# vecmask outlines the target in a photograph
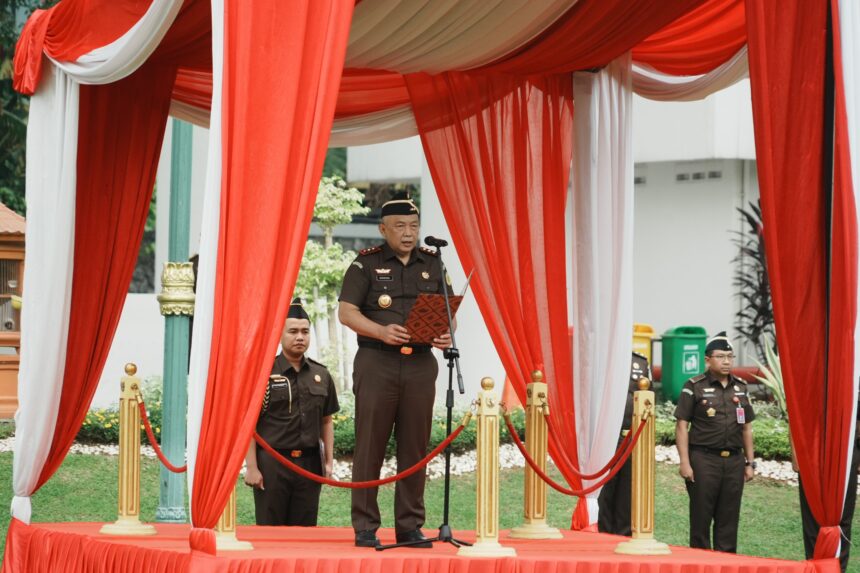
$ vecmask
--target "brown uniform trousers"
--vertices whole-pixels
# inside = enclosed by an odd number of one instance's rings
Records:
[[[354,361],[355,426],[356,430],[353,469],[353,481],[374,480],[378,478],[384,459],[387,443],[393,427],[397,446],[397,472],[403,471],[421,460],[426,454],[430,436],[438,364],[432,352],[405,355],[395,352],[370,348],[359,348]],[[395,484],[395,528],[397,532],[406,532],[422,527],[425,518],[424,495],[426,472],[422,470]],[[381,523],[377,496],[378,488],[352,489],[352,524],[356,531],[377,529]]]
[[[689,455],[695,481],[686,480],[686,486],[690,501],[690,547],[711,549],[711,522],[713,518],[713,549],[724,552],[737,553],[737,536],[741,502],[744,485],[745,458],[742,452],[726,457],[705,451],[701,451],[691,445]]]
[[[317,526],[317,522],[321,485],[297,474],[280,463],[258,446],[257,451],[257,459],[258,467],[263,477],[265,489],[254,488],[255,516],[257,525]],[[298,458],[292,458],[285,449],[280,453],[301,467],[318,475],[323,475],[321,457],[318,451]]]

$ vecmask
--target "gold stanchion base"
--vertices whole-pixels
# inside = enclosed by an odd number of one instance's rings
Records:
[[[671,550],[667,544],[658,541],[652,538],[635,538],[619,543],[615,549],[615,553],[619,554],[634,555],[666,555],[671,554]]]
[[[253,545],[250,542],[238,540],[235,533],[216,533],[216,549],[219,551],[250,551],[254,549]]]
[[[100,533],[104,535],[129,536],[143,536],[154,535],[157,533],[155,527],[149,524],[140,523],[139,517],[120,517],[115,523],[106,524],[100,529]]]
[[[503,546],[497,542],[483,541],[485,542],[478,542],[471,546],[463,546],[458,549],[458,555],[468,557],[499,557],[516,556],[516,552],[515,548]]]
[[[512,529],[509,534],[509,538],[526,539],[561,539],[563,536],[559,529],[549,526],[544,522],[534,522],[532,523],[525,523]]]

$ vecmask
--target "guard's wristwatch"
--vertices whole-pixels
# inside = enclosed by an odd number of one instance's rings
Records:
[[[757,469],[757,465],[756,461],[745,460],[745,466],[751,466],[754,471]]]

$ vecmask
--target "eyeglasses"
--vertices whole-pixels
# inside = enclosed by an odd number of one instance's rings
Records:
[[[709,357],[717,361],[727,361],[731,362],[735,359],[735,355],[733,354],[713,354]]]

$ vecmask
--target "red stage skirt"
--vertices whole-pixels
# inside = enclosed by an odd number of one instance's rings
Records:
[[[60,523],[27,525],[13,519],[9,529],[3,571],[7,573],[119,572],[124,573],[187,572],[194,559],[194,570],[224,573],[399,573],[403,572],[436,573],[839,573],[837,560],[799,562],[734,555],[672,546],[672,554],[664,556],[627,556],[613,554],[614,547],[624,538],[599,533],[564,531],[564,540],[511,540],[503,534],[501,543],[516,548],[517,556],[496,559],[458,557],[456,548],[448,544],[436,544],[433,549],[395,549],[383,552],[353,547],[353,530],[346,528],[292,528],[239,526],[238,538],[253,543],[254,551],[219,553],[218,557],[196,554],[192,557],[188,542],[189,526],[180,524],[155,524],[159,535],[134,538],[107,537],[99,534],[100,523]],[[393,542],[393,531],[381,530],[382,543]],[[464,540],[474,540],[473,532],[463,532]]]

